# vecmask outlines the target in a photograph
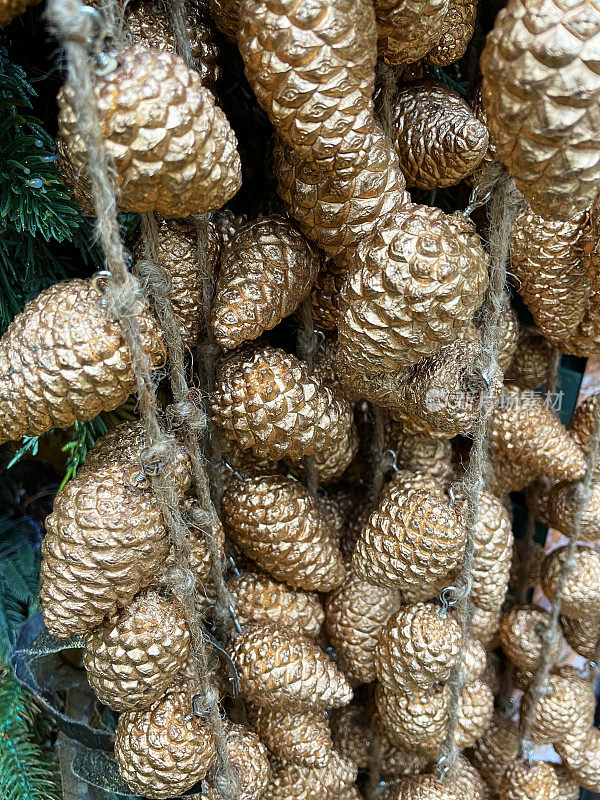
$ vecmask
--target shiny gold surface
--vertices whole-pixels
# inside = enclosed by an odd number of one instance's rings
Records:
[[[594,718],[595,700],[591,682],[581,679],[573,668],[567,668],[549,677],[548,686],[549,691],[542,696],[537,704],[534,716],[531,737],[536,744],[550,744],[559,741],[575,729],[591,726]],[[526,692],[521,702],[521,717],[527,716],[531,708],[532,697],[530,692]]]
[[[502,617],[499,632],[500,643],[504,652],[516,666],[523,670],[535,672],[539,665],[542,646],[542,639],[543,627],[548,624],[550,616],[548,612],[531,605],[516,606]],[[553,665],[560,656],[561,646],[560,629],[550,652],[550,661]]]
[[[475,767],[462,755],[458,759],[443,780],[446,788],[455,792],[459,798],[470,798],[470,800],[488,800],[487,787],[481,776]]]
[[[337,314],[338,296],[347,275],[347,270],[331,259],[324,259],[311,291],[313,318],[317,326],[326,330],[335,330],[337,325]]]
[[[487,611],[493,611],[502,605],[508,588],[513,546],[513,535],[510,517],[503,504],[491,494],[484,492],[479,495],[478,520],[473,533],[474,550],[473,554],[471,600],[477,607]]]
[[[436,45],[427,55],[428,63],[439,66],[445,66],[453,63],[463,56],[473,35],[477,14],[477,0],[450,0],[448,9],[445,16],[442,36]]]
[[[378,34],[378,49],[380,57],[389,64],[412,63],[424,57],[440,40],[446,25],[446,15],[450,5],[449,0],[412,0],[408,2],[401,0],[376,0],[375,6]]]
[[[389,795],[389,800],[460,800],[461,796],[451,787],[439,781],[437,777],[426,775],[413,775],[402,779],[394,788]]]
[[[272,759],[272,779],[264,796],[265,800],[288,800],[292,798],[299,800],[320,800],[324,797],[330,797],[339,800],[359,800],[360,796],[357,789],[353,786],[357,773],[356,766],[332,751],[329,764],[322,768],[310,768],[294,764],[289,764],[278,759]]]
[[[270,768],[267,749],[256,734],[243,726],[225,721],[226,749],[227,755],[231,769],[237,783],[238,794],[236,800],[260,800],[263,796],[270,777]],[[210,772],[206,781],[206,800],[221,800],[222,794],[212,782],[212,776]]]
[[[473,747],[471,760],[488,785],[495,790],[499,788],[501,779],[507,767],[517,756],[519,744],[519,733],[517,723],[513,720],[495,712],[486,731],[478,740]]]
[[[535,328],[523,328],[520,333],[518,345],[515,351],[506,374],[507,381],[513,382],[522,389],[537,389],[543,384],[546,378],[551,359],[555,351],[553,345]]]
[[[555,744],[555,749],[572,776],[576,779],[581,786],[592,792],[600,792],[600,732],[593,726],[583,730],[575,730]]]
[[[561,610],[564,615],[575,619],[598,618],[600,614],[600,553],[588,547],[578,545],[575,555],[576,566],[563,590]],[[551,602],[554,598],[559,575],[565,556],[565,546],[553,550],[542,563],[541,580],[543,591]]]
[[[292,711],[281,709],[268,709],[248,703],[246,707],[249,720],[270,752],[287,762],[294,763],[308,767],[323,767],[327,765],[333,748],[332,737],[328,722],[323,712],[310,710]]]
[[[521,760],[515,760],[508,767],[501,781],[499,789],[499,800],[559,800],[558,781],[552,765],[540,761],[528,762]]]
[[[600,618],[596,617],[590,617],[579,620],[561,616],[560,622],[564,637],[571,648],[578,654],[589,660],[594,660],[597,648],[597,644],[600,639]]]

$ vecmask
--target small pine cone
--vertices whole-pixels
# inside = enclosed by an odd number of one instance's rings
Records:
[[[518,727],[514,720],[494,713],[487,729],[474,745],[471,755],[471,761],[491,789],[495,790],[499,789],[502,777],[509,764],[517,757],[520,739]]]
[[[314,323],[319,327],[326,330],[335,330],[337,326],[338,300],[339,293],[348,274],[345,267],[337,264],[334,259],[324,259],[311,292],[311,299]]]
[[[490,471],[486,486],[487,490],[499,498],[513,491],[520,491],[535,479],[536,473],[513,461],[503,452],[491,444],[489,451],[490,465]]]
[[[345,758],[356,764],[359,770],[368,770],[372,741],[371,731],[365,724],[361,708],[353,705],[337,710],[331,714],[331,727],[334,746],[336,751]]]
[[[325,605],[325,628],[330,641],[339,659],[341,667],[349,680],[359,683],[369,683],[376,678],[375,657],[378,636],[388,619],[400,606],[400,599],[397,591],[377,586],[357,576],[354,571],[349,570],[345,580],[340,587],[328,595]]]
[[[364,527],[373,511],[372,503],[366,498],[363,503],[357,510],[355,515],[350,518],[348,526],[345,533],[340,540],[340,546],[345,564],[350,566],[356,546],[358,540]]]
[[[418,473],[422,473],[446,480],[452,476],[452,446],[450,441],[446,439],[435,439],[430,437],[405,434],[401,434],[397,441],[393,446],[396,451],[396,464],[400,470],[407,470]]]
[[[437,777],[429,775],[412,775],[402,779],[399,783],[394,786],[387,797],[387,800],[460,800],[464,796],[460,794],[445,779],[442,783]],[[472,793],[469,797],[473,798]]]
[[[395,97],[392,113],[393,137],[402,170],[406,178],[407,186],[430,190],[455,185],[472,173],[479,165],[487,149],[489,136],[486,126],[480,122],[464,99],[457,93],[442,84],[436,84],[430,81],[424,81],[403,86]]]
[[[596,661],[597,656],[598,644],[600,640],[600,620],[598,617],[592,618],[587,617],[579,620],[561,616],[560,622],[564,637],[571,648],[579,655],[589,660]]]
[[[240,228],[223,250],[212,310],[212,327],[215,339],[223,348],[232,349],[249,340],[256,339],[266,330],[272,329],[285,317],[292,313],[309,292],[316,278],[320,264],[320,256],[292,224],[282,217],[275,215],[258,219]]]
[[[449,216],[435,207],[412,205],[383,221],[357,248],[354,265],[339,297],[338,337],[340,357],[368,375],[393,371],[416,362],[422,357],[433,355],[456,338],[462,327],[468,324],[481,303],[488,284],[488,259],[472,224],[457,215]]]
[[[417,753],[411,752],[395,744],[387,735],[379,723],[376,715],[374,721],[377,730],[378,752],[381,762],[381,776],[389,782],[404,776],[416,774],[426,771],[430,764],[430,759]]]
[[[475,680],[465,685],[461,694],[455,738],[459,749],[472,747],[487,729],[494,712],[494,694],[489,686],[483,680]]]
[[[91,632],[86,635],[83,662],[90,685],[102,703],[117,711],[138,710],[148,707],[160,697],[186,662],[189,650],[189,633],[183,608],[174,597],[165,597],[153,588],[139,593],[127,608],[114,613]]]
[[[353,423],[350,404],[337,396],[314,375],[310,373],[304,363],[280,350],[264,346],[244,349],[218,366],[216,376],[216,386],[212,399],[212,410],[216,422],[228,438],[235,441],[244,450],[252,450],[255,455],[279,460],[285,456],[297,463],[307,456],[322,456],[346,435]]]
[[[378,32],[378,46],[379,56],[389,64],[413,63],[424,57],[438,42],[444,31],[446,16],[449,6],[449,0],[412,0],[408,3],[397,0],[376,0],[375,9]]]
[[[418,602],[435,596],[452,578],[460,563],[466,542],[466,532],[459,518],[447,500],[425,490],[407,492],[400,490],[390,491],[389,496],[383,498],[379,506],[371,515],[358,540],[353,558],[353,565],[357,575],[376,585],[400,590],[407,602]]]
[[[41,0],[1,0],[0,5],[0,30],[8,25],[17,17],[24,13],[28,7],[37,4]]]
[[[555,749],[571,776],[577,780],[580,786],[592,792],[600,792],[600,731],[594,727],[577,729],[555,744]]]
[[[546,380],[550,363],[556,351],[554,347],[543,335],[538,329],[531,327],[524,327],[521,332],[518,345],[506,374],[507,381],[515,383],[519,388],[532,390],[540,387]]]
[[[380,501],[394,496],[400,491],[408,495],[413,494],[414,492],[423,490],[434,494],[442,500],[446,500],[446,494],[444,485],[441,479],[429,473],[425,473],[418,471],[413,472],[411,469],[400,469],[394,472],[390,480],[385,483],[380,494]],[[368,519],[365,519],[362,528],[366,523]]]
[[[251,623],[270,623],[282,626],[287,626],[311,638],[318,636],[325,616],[320,600],[316,594],[290,588],[271,579],[265,574],[246,572],[240,577],[229,579],[228,588],[233,601],[237,618],[242,626]]]
[[[445,682],[459,662],[462,648],[462,636],[460,626],[453,617],[431,603],[420,603],[413,605],[404,606],[390,618],[380,633],[375,654],[375,666],[378,680],[391,692],[408,692],[430,688],[434,683]]]
[[[582,679],[573,668],[565,668],[556,674],[550,675],[547,686],[548,692],[543,694],[537,701],[530,738],[537,744],[551,744],[560,740],[572,730],[591,726],[593,722],[595,703],[595,698],[591,682]],[[531,691],[527,691],[522,699],[520,716],[523,721],[530,713],[533,700]]]
[[[503,777],[499,789],[499,800],[559,800],[558,781],[552,765],[540,761],[528,762],[521,760],[515,760],[508,767]]]
[[[463,756],[461,755],[444,778],[444,785],[449,789],[455,792],[459,798],[469,798],[469,800],[487,800],[488,796],[488,792],[487,787],[481,776],[475,767]]]
[[[577,546],[575,556],[576,566],[563,590],[561,610],[564,614],[572,618],[581,620],[600,617],[600,552],[585,546]],[[545,595],[552,602],[554,598],[559,577],[566,553],[566,547],[562,546],[556,549],[547,556],[542,565],[541,574],[541,584]]]
[[[228,38],[234,42],[237,42],[237,32],[239,28],[239,16],[240,0],[209,0],[209,5],[211,14],[218,29]]]
[[[518,346],[519,338],[519,321],[513,309],[506,304],[504,310],[499,320],[499,334],[500,338],[499,347],[497,358],[498,365],[502,373],[506,373],[512,361]]]
[[[477,2],[473,0],[451,0],[445,17],[444,26],[444,31],[438,43],[428,54],[426,59],[428,63],[437,66],[446,66],[459,60],[464,54],[473,35],[477,16]]]
[[[128,711],[120,715],[117,726],[115,741],[115,757],[121,776],[133,792],[155,800],[174,797],[188,790],[206,775],[215,757],[216,752],[213,737],[204,723],[191,713],[192,704],[190,692],[182,685],[174,684],[163,696],[147,709],[140,711]]]
[[[472,566],[472,577],[471,600],[477,607],[487,611],[492,611],[498,608],[503,602],[507,591],[512,559],[513,537],[511,521],[506,510],[501,502],[491,494],[484,492],[479,495],[478,518],[473,534],[474,546]]]
[[[569,431],[579,446],[587,453],[593,433],[595,418],[600,400],[600,392],[596,392],[585,398],[576,409],[569,423]]]
[[[241,692],[246,701],[274,710],[318,710],[347,705],[352,698],[352,689],[342,674],[328,656],[309,639],[273,625],[254,625],[247,628],[233,643],[230,653],[238,672]]]
[[[234,542],[265,571],[293,587],[314,591],[328,591],[342,584],[345,572],[337,538],[320,511],[314,499],[302,484],[283,476],[266,476],[238,481],[227,488],[222,501],[226,529]]]
[[[535,673],[539,666],[542,647],[542,636],[544,629],[549,623],[550,617],[549,613],[532,605],[516,606],[502,617],[499,632],[500,643],[504,652],[518,668]],[[550,651],[550,663],[555,664],[560,655],[562,644],[560,628]]]
[[[332,750],[327,766],[320,768],[303,766],[273,759],[271,781],[264,796],[264,800],[323,800],[329,798],[339,800],[345,800],[345,796],[352,798],[352,794],[345,794],[353,785],[357,776],[356,766]]]
[[[470,628],[470,636],[479,641],[486,649],[490,649],[491,645],[495,640],[496,635],[498,632],[502,616],[500,607],[491,611],[486,611],[475,606],[473,612]]]
[[[112,410],[123,403],[135,387],[130,355],[120,327],[102,303],[101,295],[89,280],[75,279],[55,284],[43,291],[16,316],[0,340],[0,390],[3,400],[0,416],[0,443],[25,436],[37,436],[52,428],[68,427],[78,420],[90,420],[103,411]],[[165,350],[160,338],[157,322],[146,309],[140,308],[138,319],[142,344],[153,367],[158,367],[164,360]]]
[[[490,439],[493,446],[513,461],[540,475],[545,475],[556,480],[577,480],[585,474],[585,461],[584,454],[555,414],[545,403],[541,396],[531,396],[515,387],[505,387],[504,395],[492,415],[490,430]]]
[[[204,88],[199,73],[188,68],[179,56],[134,44],[117,52],[115,68],[97,77],[94,90],[100,113],[104,143],[116,175],[120,210],[142,213],[156,211],[164,217],[178,217],[204,213],[220,207],[236,193],[241,184],[241,170],[236,138],[223,112],[217,107],[210,91]],[[67,83],[58,94],[60,150],[70,173],[81,174],[87,163],[86,146],[78,131],[72,86]],[[74,185],[76,198],[85,193],[85,186]]]
[[[579,781],[569,773],[568,769],[561,765],[554,765],[555,772],[559,785],[559,791],[558,800],[579,800],[580,794],[580,788]]]
[[[582,243],[586,219],[584,215],[565,222],[545,220],[526,206],[516,215],[511,232],[511,269],[515,276],[519,293],[532,314],[543,335],[553,344],[559,346],[575,332],[583,317],[590,293],[589,279],[582,265],[583,247]]]
[[[352,425],[341,439],[337,440],[328,451],[320,453],[312,459],[313,465],[317,472],[320,486],[326,486],[339,479],[353,462],[359,450],[358,432],[355,425]],[[303,479],[306,475],[305,465],[301,464],[296,465],[291,461],[291,465]],[[315,362],[314,373],[322,379],[323,384],[333,388],[332,384],[327,382],[324,375]],[[339,390],[335,388],[335,393],[338,398],[344,398]]]
[[[226,723],[225,728],[227,758],[237,787],[236,800],[260,800],[263,796],[270,777],[270,768],[267,749],[256,734],[241,725]],[[223,796],[219,790],[218,776],[213,773],[209,773],[206,782],[205,800],[222,800]]]
[[[579,501],[578,495],[580,490],[579,483],[559,482],[553,486],[549,493],[547,503],[545,507],[545,515],[551,527],[555,528],[568,537],[574,535],[575,514]],[[582,513],[577,531],[577,539],[583,541],[597,541],[600,537],[600,484],[596,483],[591,488],[591,493]]]
[[[481,678],[488,682],[486,677],[489,673],[489,668],[486,651],[481,642],[473,638],[469,638],[466,643],[463,653],[463,667],[465,671],[466,680],[470,681]]]
[[[267,709],[250,703],[246,705],[248,719],[257,732],[261,740],[274,755],[286,761],[308,767],[324,767],[329,763],[333,745],[331,733],[326,716],[321,712],[309,710],[293,711],[282,709]]]

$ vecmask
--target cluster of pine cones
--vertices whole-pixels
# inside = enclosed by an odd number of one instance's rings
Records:
[[[535,390],[544,383],[556,350],[585,357],[600,351],[600,207],[594,200],[600,176],[600,8],[596,0],[511,0],[498,14],[481,58],[482,83],[469,102],[430,75],[462,57],[473,35],[478,3],[465,0],[211,0],[209,12],[187,9],[193,69],[178,55],[168,10],[148,0],[133,0],[123,11],[128,32],[94,85],[104,143],[114,169],[120,210],[155,214],[160,262],[169,275],[168,292],[184,347],[209,339],[222,349],[207,410],[224,441],[222,524],[189,542],[190,566],[209,622],[215,600],[208,535],[218,547],[237,624],[227,643],[243,703],[230,704],[218,661],[209,665],[226,718],[226,749],[239,800],[355,800],[365,795],[400,800],[576,800],[580,786],[600,792],[600,733],[592,726],[595,702],[591,674],[564,665],[565,652],[595,662],[600,628],[600,475],[578,523],[577,507],[600,400],[595,394],[580,406],[567,429]],[[114,756],[131,791],[149,798],[172,798],[203,783],[210,800],[224,796],[213,729],[196,712],[190,624],[173,582],[176,556],[144,466],[145,433],[141,422],[126,422],[100,439],[77,475],[56,498],[43,546],[41,599],[46,626],[57,638],[84,635],[83,665],[99,700],[119,713]],[[0,442],[33,436],[118,408],[136,388],[131,353],[96,280],[75,279],[52,286],[27,305],[0,341]],[[466,215],[412,202],[406,189],[435,190],[466,181],[477,188],[502,161],[523,195],[512,225],[510,271],[536,325],[523,325],[507,303],[501,320],[499,356],[486,388],[500,400],[492,411],[489,434],[490,468],[474,531],[467,530],[468,509],[454,487],[464,474],[465,444],[479,413],[482,316],[490,260],[480,228]],[[235,136],[218,102],[219,64],[214,25],[238,45],[249,84],[276,131],[273,167],[279,195],[266,215],[250,219],[222,208],[241,187],[241,166]],[[574,570],[563,588],[561,578],[566,548],[515,559],[509,493],[526,488],[535,519],[578,539]],[[59,150],[63,174],[87,212],[92,213],[72,86],[59,92]],[[552,649],[548,690],[541,698],[531,691],[551,614],[540,605],[517,603],[506,593],[539,584],[550,604],[559,591],[563,616]],[[522,759],[520,723],[493,705],[500,688],[500,664],[511,673],[523,717],[533,706],[532,745],[551,745],[562,763]],[[471,548],[473,616],[467,638],[445,597]],[[190,460],[174,433],[169,471],[184,517],[195,520]],[[141,302],[137,320],[140,340],[154,370],[164,366],[165,348],[157,309]],[[462,666],[466,678],[458,700],[455,741],[462,754],[447,772],[437,764],[453,704],[451,676]],[[377,57],[397,79],[386,114],[375,114]],[[285,335],[295,324],[315,344],[294,354]],[[27,3],[2,0],[0,23],[8,23]],[[208,274],[217,276],[209,320],[202,313]],[[379,494],[370,488],[373,470],[385,478]],[[133,269],[146,257],[142,243],[133,252]],[[208,266],[199,264],[198,229]]]

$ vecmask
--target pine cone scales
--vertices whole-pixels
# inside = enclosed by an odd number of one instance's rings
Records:
[[[427,62],[432,65],[443,66],[453,63],[463,56],[473,35],[477,16],[477,2],[473,0],[450,0],[449,8],[444,19],[444,29],[441,37],[437,44],[427,55]]]
[[[501,502],[487,492],[479,495],[479,515],[474,534],[474,550],[472,566],[472,578],[471,601],[482,610],[492,611],[501,606],[507,590],[512,560],[513,538],[511,522],[507,512]]]
[[[575,568],[563,589],[561,609],[564,614],[575,619],[584,620],[588,618],[597,619],[600,615],[600,553],[588,547],[578,545],[575,555]],[[565,547],[559,547],[546,556],[541,569],[541,584],[545,594],[551,602],[555,596],[560,573],[566,554]]]
[[[600,6],[593,0],[553,0],[549,3],[512,0],[497,17],[481,58],[483,77],[483,95],[490,131],[498,147],[500,157],[516,180],[517,186],[526,196],[535,212],[549,219],[570,219],[590,206],[596,194],[600,170],[600,152],[597,141],[600,80],[596,67],[600,44]],[[570,92],[573,85],[580,87],[576,97]]]
[[[503,775],[507,767],[517,756],[519,745],[519,730],[514,720],[494,713],[489,726],[480,739],[474,744],[471,760],[489,786],[493,789],[498,789]]]
[[[236,666],[240,682],[240,690],[245,699],[262,707],[274,710],[312,710],[316,711],[348,704],[352,698],[352,691],[347,681],[331,660],[309,639],[273,625],[250,626],[232,643],[231,656]]]
[[[272,776],[271,781],[263,800],[288,800],[292,798],[296,800],[322,800],[326,798],[341,800],[355,797],[351,794],[345,794],[352,790],[357,774],[356,766],[332,751],[330,762],[325,768],[309,768],[291,763],[280,762],[274,758],[272,762]]]
[[[226,746],[228,762],[237,786],[236,800],[260,800],[263,796],[270,777],[270,768],[267,750],[257,735],[243,726],[225,722]],[[207,800],[222,800],[223,795],[218,788],[218,781],[215,776],[209,774],[206,794]]]
[[[247,708],[248,717],[252,725],[256,730],[261,740],[273,754],[286,761],[308,767],[325,767],[330,760],[333,747],[331,732],[326,717],[322,712],[308,711],[290,711],[278,709],[266,709],[248,703]]]
[[[223,347],[231,349],[250,339],[254,339],[272,328],[292,312],[308,294],[316,278],[320,263],[320,257],[299,232],[282,217],[272,216],[256,220],[238,230],[225,249],[222,257],[212,310],[212,326],[216,341]]]
[[[347,275],[347,271],[343,266],[339,266],[331,259],[326,259],[322,264],[311,291],[311,299],[314,322],[321,328],[327,330],[335,330],[337,326],[337,310],[338,296]]]
[[[596,654],[598,642],[600,639],[600,619],[596,618],[588,618],[580,620],[572,619],[562,616],[560,620],[561,627],[565,638],[570,647],[578,654],[589,660],[596,660]]]
[[[531,605],[516,606],[502,618],[499,631],[500,642],[503,650],[516,666],[522,670],[533,672],[538,669],[542,645],[542,635],[544,628],[549,622],[549,614],[545,611]],[[560,655],[561,647],[561,636],[557,635],[550,653],[550,663],[554,664]]]
[[[539,699],[533,719],[532,740],[538,744],[551,744],[560,740],[572,731],[579,728],[583,725],[587,727],[592,725],[594,714],[595,700],[591,683],[579,678],[574,670],[564,669],[557,674],[549,676],[548,684],[549,692]],[[528,715],[532,701],[531,692],[526,692],[522,700],[521,711],[522,719]]]
[[[565,766],[582,787],[592,792],[600,792],[600,732],[594,727],[577,729],[555,744],[555,748]]]
[[[411,775],[400,781],[392,790],[388,796],[389,800],[459,800],[463,795],[459,794],[455,789],[448,785],[439,781],[437,777],[426,775]]]
[[[530,763],[525,761],[517,760],[509,765],[501,781],[499,792],[499,800],[559,800],[558,787],[558,780],[554,771],[552,765],[538,761]]]
[[[102,132],[107,152],[115,168],[121,210],[143,212],[156,211],[165,217],[179,217],[202,213],[219,208],[236,193],[241,183],[241,171],[236,139],[223,113],[216,105],[210,92],[202,86],[200,75],[187,67],[179,56],[134,44],[118,52],[116,69],[97,78],[94,90],[101,117]],[[70,173],[81,173],[87,161],[86,146],[78,133],[72,87],[67,83],[58,94],[61,152]],[[77,197],[85,187],[74,186]]]
[[[135,387],[129,352],[119,327],[101,303],[101,296],[88,280],[75,279],[53,285],[27,304],[21,314],[17,315],[0,341],[0,390],[3,400],[0,416],[0,443],[26,435],[38,435],[52,428],[67,427],[77,420],[90,420],[103,410],[112,410],[125,401]],[[164,353],[156,322],[147,310],[141,309],[138,318],[143,345],[153,365],[157,366],[163,361]]]
[[[572,536],[576,510],[578,503],[578,484],[559,482],[550,490],[545,508],[545,516],[550,524],[566,536]],[[594,484],[591,489],[590,497],[585,505],[577,532],[578,539],[584,541],[597,541],[600,537],[600,485]]]
[[[402,2],[398,0],[376,0],[375,8],[378,31],[378,51],[383,60],[391,64],[410,63],[420,60],[437,43],[444,30],[445,19],[449,4],[448,0],[410,0],[410,2]]]

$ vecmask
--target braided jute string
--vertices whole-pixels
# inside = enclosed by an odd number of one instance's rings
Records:
[[[457,493],[464,498],[466,507],[464,522],[467,532],[467,541],[460,573],[456,584],[459,601],[456,616],[462,630],[463,644],[459,666],[452,673],[447,683],[450,691],[450,702],[445,740],[440,750],[438,762],[438,772],[442,778],[458,759],[459,751],[456,742],[456,734],[462,689],[465,683],[464,656],[474,609],[469,597],[471,589],[474,546],[474,533],[479,517],[479,498],[485,487],[489,464],[488,443],[488,429],[496,398],[481,391],[479,398],[478,411],[473,431],[473,439],[468,466]],[[487,386],[492,386],[498,369],[498,356],[501,344],[501,318],[506,307],[505,286],[511,227],[517,208],[519,195],[509,174],[494,164],[481,180],[479,190],[483,192],[482,182],[487,181],[490,193],[489,217],[490,284],[485,304],[482,325],[482,346],[478,367]]]

